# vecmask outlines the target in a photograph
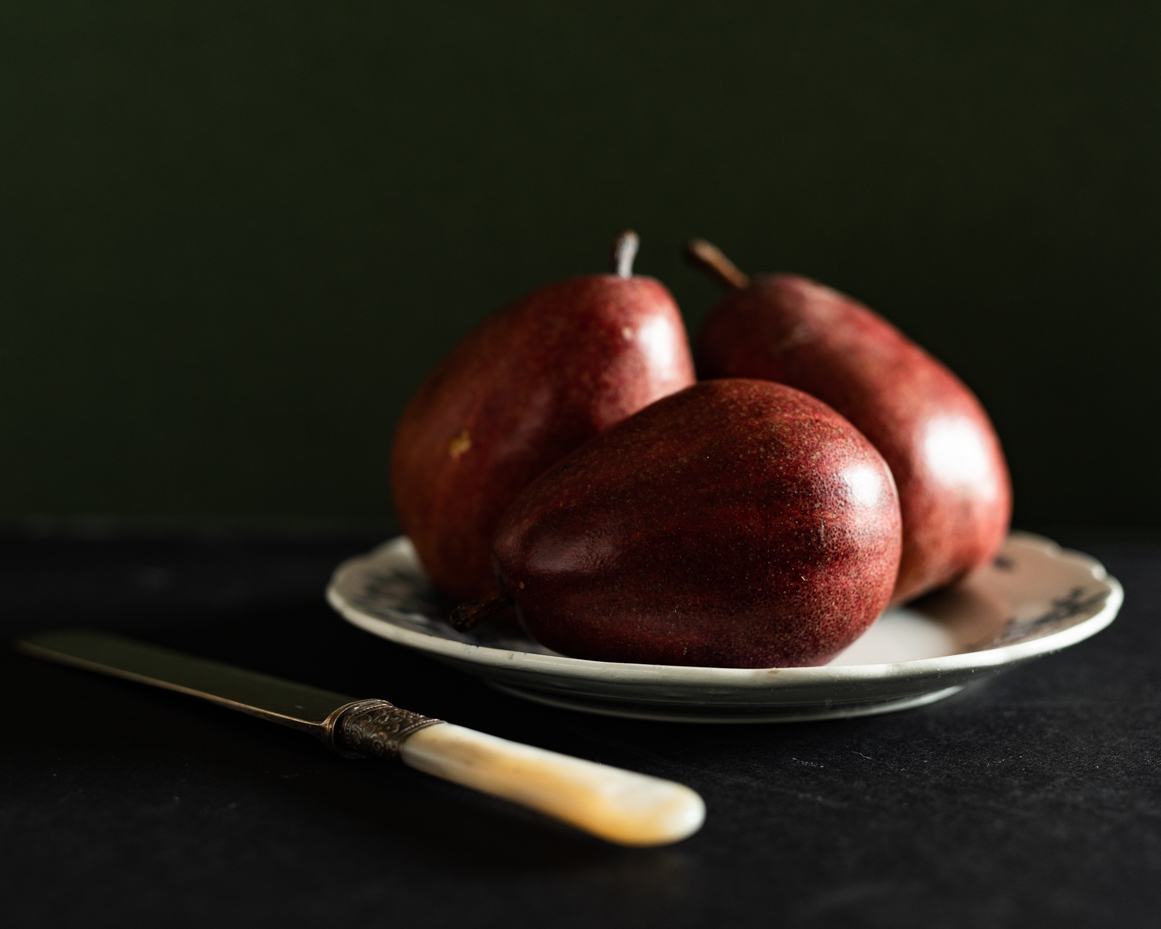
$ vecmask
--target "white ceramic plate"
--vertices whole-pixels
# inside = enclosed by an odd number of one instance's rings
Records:
[[[992,563],[951,588],[880,616],[864,635],[826,666],[809,668],[733,669],[605,662],[564,657],[535,643],[513,625],[481,628],[468,635],[455,632],[446,621],[446,609],[423,574],[409,540],[400,537],[338,567],[327,590],[328,601],[348,621],[376,635],[417,650],[480,677],[504,692],[559,707],[634,718],[695,722],[748,722],[822,719],[881,713],[923,705],[953,694],[965,684],[1080,642],[1111,623],[1123,601],[1123,589],[1094,558],[1061,549],[1044,538],[1015,532]]]

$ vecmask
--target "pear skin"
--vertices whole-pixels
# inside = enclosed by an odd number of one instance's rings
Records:
[[[860,432],[827,405],[800,391],[764,380],[705,381],[657,402],[593,438],[549,469],[520,494],[499,524],[492,550],[503,593],[515,603],[521,624],[537,641],[568,656],[609,661],[747,668],[822,665],[858,637],[887,604],[895,584],[901,549],[901,519],[894,481],[883,457]]]

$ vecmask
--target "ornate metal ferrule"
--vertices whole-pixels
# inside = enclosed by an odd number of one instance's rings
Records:
[[[400,745],[416,731],[443,721],[399,708],[388,702],[377,698],[352,702],[336,710],[329,721],[329,746],[345,758],[398,758]]]

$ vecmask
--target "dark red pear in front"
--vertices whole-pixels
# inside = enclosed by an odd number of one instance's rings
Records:
[[[879,315],[846,296],[803,277],[785,274],[747,278],[710,244],[696,239],[689,247],[690,257],[733,289],[708,315],[697,340],[698,373],[705,378],[732,377],[761,378],[788,384],[822,399],[853,423],[885,457],[897,482],[903,517],[903,554],[894,600],[900,603],[953,581],[991,559],[1006,537],[1012,502],[1010,480],[1000,442],[981,403],[951,371]]]
[[[618,239],[614,257],[618,272],[575,278],[543,287],[484,321],[458,344],[419,389],[404,412],[395,432],[391,462],[393,498],[402,528],[414,544],[423,567],[436,586],[460,601],[494,591],[490,546],[497,523],[516,495],[544,470],[580,444],[652,402],[694,383],[693,364],[680,312],[668,290],[656,280],[631,274],[637,236],[627,232]]]
[[[781,384],[741,379],[703,382],[657,402],[589,441],[548,470],[520,494],[499,524],[492,549],[502,591],[514,601],[526,631],[544,645],[570,656],[611,661],[750,668],[823,664],[859,636],[887,604],[894,585],[901,547],[901,522],[895,485],[884,459],[856,429],[821,401]]]

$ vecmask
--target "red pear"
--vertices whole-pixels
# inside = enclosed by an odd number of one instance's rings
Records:
[[[884,459],[854,427],[821,401],[791,388],[755,379],[703,382],[657,402],[591,440],[544,473],[517,498],[498,527],[492,550],[503,595],[456,611],[452,623],[463,629],[507,599],[515,602],[521,623],[534,639],[566,655],[598,660],[726,667],[766,667],[822,664],[857,638],[887,604],[895,582],[901,546],[901,522],[895,485]]]
[[[412,540],[424,569],[435,584],[457,600],[476,598],[494,589],[490,545],[498,520],[520,491],[549,466],[582,443],[645,406],[694,382],[689,344],[678,308],[668,289],[655,280],[630,273],[637,237],[629,232],[620,238],[614,252],[618,273],[580,277],[543,287],[489,318],[463,339],[423,384],[406,408],[395,432],[391,464],[394,501],[402,529]]]
[[[803,277],[786,274],[748,278],[710,244],[696,239],[689,247],[690,258],[734,289],[709,314],[698,337],[696,354],[702,378],[760,377],[795,387],[821,399],[843,415],[875,445],[892,469],[898,487],[903,517],[903,555],[893,600],[899,603],[951,582],[991,559],[1006,536],[1011,510],[1011,489],[1008,471],[997,435],[980,402],[952,372],[880,316],[850,298]]]

